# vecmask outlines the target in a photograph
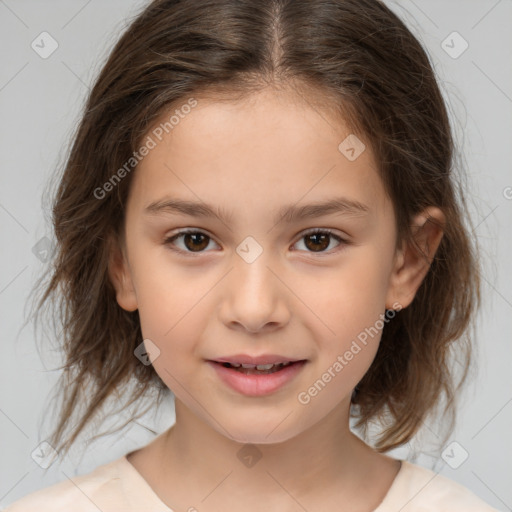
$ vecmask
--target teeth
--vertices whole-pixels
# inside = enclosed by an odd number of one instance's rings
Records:
[[[272,368],[277,365],[271,364],[264,364],[260,365],[248,364],[243,363],[242,365],[241,363],[242,368],[247,369],[252,369],[256,368],[258,370],[268,370]],[[232,366],[235,366],[233,363]]]
[[[262,365],[258,365],[255,367],[259,370],[268,370],[275,366],[273,365],[275,364],[266,364]]]
[[[275,367],[284,367],[289,365],[292,363],[289,361],[287,362],[271,364],[264,364],[258,365],[242,363],[243,364],[237,363],[225,363],[225,365],[230,365],[231,367],[238,368],[242,367],[244,369],[256,369],[262,371],[266,371],[274,368]]]

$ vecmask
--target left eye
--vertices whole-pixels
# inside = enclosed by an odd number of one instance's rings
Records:
[[[312,252],[318,253],[319,252],[330,252],[325,250],[330,244],[331,239],[334,238],[338,242],[338,246],[347,242],[339,236],[334,234],[331,230],[322,230],[316,229],[305,233],[304,233],[298,243],[303,240],[306,240],[305,246],[309,249],[312,248]]]
[[[208,246],[210,241],[213,241],[210,236],[198,230],[183,230],[165,239],[164,244],[174,246],[176,240],[183,238],[183,244],[184,248],[173,249],[179,252],[192,253],[199,253],[204,251]],[[338,242],[338,246],[348,242],[328,229],[323,230],[315,229],[302,234],[301,238],[296,244],[306,239],[305,246],[308,252],[319,253],[327,252],[326,250],[329,246],[333,238]]]

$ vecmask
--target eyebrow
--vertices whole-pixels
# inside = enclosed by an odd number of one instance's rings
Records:
[[[360,202],[341,197],[337,197],[322,202],[312,203],[300,206],[294,204],[285,206],[280,209],[274,218],[274,222],[277,223],[283,220],[288,223],[292,223],[300,220],[319,217],[331,214],[335,214],[351,216],[360,216],[369,212],[370,208],[366,205]],[[164,199],[153,202],[144,209],[145,213],[150,215],[161,214],[181,214],[196,217],[213,217],[224,223],[230,223],[233,218],[233,214],[222,208],[213,206],[202,202],[198,202],[173,198],[164,198]]]

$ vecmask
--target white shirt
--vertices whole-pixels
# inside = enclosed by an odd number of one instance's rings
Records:
[[[174,512],[164,504],[147,482],[125,456],[98,467],[88,474],[75,477],[36,491],[18,500],[6,508],[4,512],[99,512]],[[406,461],[402,461],[401,468],[382,502],[373,512],[491,512],[498,512],[462,485],[432,471]]]

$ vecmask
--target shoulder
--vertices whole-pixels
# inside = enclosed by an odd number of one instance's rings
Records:
[[[386,512],[399,509],[403,512],[427,512],[431,511],[442,512],[498,512],[466,487],[440,474],[407,461],[402,461],[402,466],[386,497],[375,512]]]
[[[74,477],[68,477],[60,482],[31,493],[8,506],[3,512],[30,512],[34,511],[43,512],[61,512],[73,510],[73,512],[96,512],[100,510],[128,510],[129,506],[123,502],[125,494],[121,488],[123,484],[120,475],[122,469],[123,457],[112,462],[100,466],[90,473]]]

